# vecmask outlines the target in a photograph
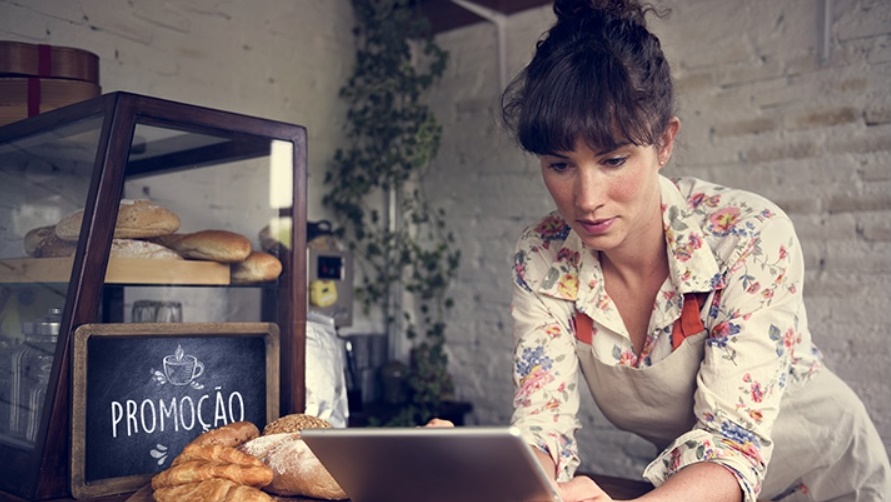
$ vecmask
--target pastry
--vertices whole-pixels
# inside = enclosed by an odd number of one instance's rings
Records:
[[[152,499],[156,502],[182,502],[186,501],[199,502],[274,502],[273,498],[264,492],[256,488],[235,483],[229,480],[216,478],[204,481],[159,488],[154,491]]]
[[[188,444],[183,450],[174,460],[172,465],[191,460],[201,460],[218,463],[223,463],[236,464],[246,466],[258,466],[263,465],[258,458],[243,452],[234,447],[215,444],[202,445]]]
[[[282,263],[274,255],[261,251],[253,251],[245,260],[239,263],[235,263],[231,265],[230,278],[232,283],[237,284],[245,284],[275,280],[279,277],[282,271]]]
[[[271,468],[265,465],[255,465],[249,466],[234,464],[217,463],[205,460],[188,460],[176,464],[154,476],[151,481],[152,487],[156,490],[160,488],[191,483],[218,478],[226,479],[242,485],[252,486],[259,488],[264,487],[272,481],[273,475]]]
[[[114,232],[114,238],[148,238],[175,233],[180,228],[180,217],[173,212],[146,199],[134,200],[124,199],[120,201]],[[77,241],[79,237],[84,213],[84,209],[80,209],[63,218],[55,227],[55,235],[64,241]]]

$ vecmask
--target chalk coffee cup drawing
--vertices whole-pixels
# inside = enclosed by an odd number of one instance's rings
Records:
[[[186,355],[179,345],[174,354],[168,355],[163,358],[163,362],[164,374],[168,382],[175,386],[188,385],[203,374],[204,370],[204,365],[194,356]]]

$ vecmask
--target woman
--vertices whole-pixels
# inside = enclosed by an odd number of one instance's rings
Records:
[[[671,75],[657,38],[645,28],[646,9],[633,0],[558,0],[553,7],[558,19],[537,46],[533,60],[504,94],[504,116],[523,149],[540,157],[543,179],[558,209],[524,232],[517,245],[512,309],[516,336],[514,423],[524,431],[547,471],[555,477],[566,501],[610,500],[589,477],[572,477],[579,461],[574,433],[578,428],[579,376],[583,376],[597,404],[612,423],[651,441],[661,451],[643,474],[657,488],[639,500],[711,501],[886,500],[891,496],[888,457],[862,403],[846,385],[821,364],[821,355],[811,340],[802,296],[803,256],[791,222],[779,207],[756,195],[692,179],[668,180],[659,173],[669,160],[681,123],[673,114]]]

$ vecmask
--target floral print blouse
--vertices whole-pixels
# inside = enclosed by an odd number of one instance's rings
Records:
[[[549,454],[557,465],[558,480],[570,479],[580,462],[574,433],[581,426],[576,416],[579,406],[579,363],[576,353],[575,314],[581,311],[593,319],[591,347],[595,358],[606,364],[645,369],[672,353],[671,330],[680,315],[684,293],[706,293],[707,310],[702,320],[707,332],[694,395],[695,426],[668,445],[643,473],[656,486],[687,465],[704,461],[720,463],[735,473],[748,500],[755,500],[772,452],[771,430],[784,392],[801,385],[822,367],[820,353],[812,343],[802,298],[803,258],[791,221],[778,207],[759,196],[690,178],[671,180],[661,177],[662,214],[670,271],[654,303],[647,338],[640,353],[636,354],[619,312],[605,290],[597,252],[587,248],[556,211],[524,231],[516,247],[512,308],[515,341],[514,368],[515,397],[512,423],[524,431],[527,440]]]

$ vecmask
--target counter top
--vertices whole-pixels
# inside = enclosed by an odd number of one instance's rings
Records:
[[[634,498],[643,495],[652,489],[651,485],[645,482],[610,476],[585,474],[589,476],[614,499],[622,500]],[[92,502],[152,502],[150,485],[131,495],[123,495],[114,499],[104,499]],[[318,502],[318,499],[302,497],[273,497],[279,502]]]

